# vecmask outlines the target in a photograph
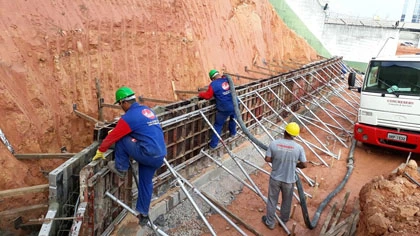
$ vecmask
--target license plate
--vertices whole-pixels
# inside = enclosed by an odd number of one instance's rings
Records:
[[[402,135],[390,133],[388,133],[387,138],[391,140],[397,140],[395,141],[405,142],[407,141],[407,137],[406,135]]]

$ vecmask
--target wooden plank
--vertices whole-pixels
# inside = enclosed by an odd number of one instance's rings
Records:
[[[25,212],[41,209],[48,209],[48,205],[46,204],[39,204],[37,205],[27,206],[19,208],[11,209],[4,211],[0,212],[0,216],[6,216],[16,214],[21,214]]]
[[[346,192],[343,203],[341,207],[334,218],[332,224],[331,223],[331,228],[334,228],[338,221],[341,215],[343,210],[345,207],[349,197],[350,193],[351,192]]]
[[[349,224],[349,220],[350,222],[353,216],[353,215],[344,220],[338,224],[333,228],[330,228],[329,231],[324,234],[326,236],[332,236],[338,234],[343,228],[347,229]]]
[[[354,217],[353,222],[351,222],[351,227],[350,227],[347,235],[354,235],[356,234],[357,224],[358,224],[360,211],[359,207],[359,199],[356,199],[355,203],[354,204],[354,212],[355,216]]]
[[[39,159],[68,159],[72,157],[78,153],[26,153],[24,154],[16,154],[14,155],[16,159],[20,160]]]
[[[9,197],[13,197],[25,194],[29,194],[34,193],[44,192],[48,191],[49,185],[50,184],[42,184],[44,185],[39,185],[27,187],[20,188],[16,189],[12,189],[8,190],[0,191],[0,199],[6,198]]]
[[[333,214],[334,214],[336,208],[337,202],[335,202],[330,211],[328,215],[327,216],[326,220],[323,225],[321,230],[320,235],[324,235],[328,227],[328,226]]]

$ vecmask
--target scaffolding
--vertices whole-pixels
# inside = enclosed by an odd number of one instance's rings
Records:
[[[326,155],[334,159],[340,159],[340,152],[336,151],[335,146],[340,145],[344,148],[348,148],[348,142],[353,133],[348,127],[352,126],[356,113],[358,96],[347,90],[346,80],[341,79],[342,57],[335,57],[330,59],[320,61],[305,65],[300,69],[276,75],[267,74],[268,78],[256,80],[248,84],[234,87],[241,108],[240,119],[247,131],[242,129],[235,138],[230,138],[226,126],[219,137],[221,144],[212,154],[206,151],[213,129],[212,124],[215,116],[214,101],[196,100],[192,99],[153,108],[157,113],[162,126],[167,147],[167,154],[164,165],[158,170],[154,179],[154,195],[156,199],[175,187],[181,187],[185,195],[173,194],[165,204],[165,209],[170,210],[186,198],[195,206],[194,200],[189,195],[188,187],[192,190],[228,221],[241,235],[245,235],[243,231],[229,220],[206,193],[202,193],[188,179],[200,172],[210,164],[225,166],[215,156],[229,155],[248,181],[243,184],[255,193],[265,202],[266,198],[254,183],[242,164],[264,172],[258,165],[241,157],[233,152],[234,148],[244,142],[249,142],[260,156],[264,157],[264,150],[251,139],[247,133],[254,135],[264,134],[268,137],[267,142],[281,136],[287,123],[295,120],[311,134],[311,138],[298,137],[297,141],[308,148],[319,160],[322,165],[330,166],[324,159]],[[94,131],[94,143],[90,146],[50,173],[50,206],[47,217],[51,218],[64,217],[75,217],[68,231],[72,235],[96,235],[109,233],[131,211],[125,206],[131,206],[137,190],[133,185],[132,177],[136,175],[135,171],[129,173],[129,177],[123,180],[112,174],[103,162],[90,162],[100,142],[117,122],[106,123],[98,121]],[[66,230],[54,221],[43,224],[40,235],[52,235],[60,230]],[[329,101],[331,95],[346,102],[353,110],[340,108]],[[329,136],[334,148],[330,149],[325,141],[317,138],[319,132],[324,132]],[[316,182],[299,169],[298,173],[311,187],[315,186]],[[211,234],[216,235],[210,224],[208,224],[205,217],[201,217]],[[150,222],[149,226],[158,234],[166,234]],[[276,217],[286,233],[291,234],[290,230]],[[99,97],[100,108],[109,107]],[[112,149],[106,153],[107,159],[112,160]],[[328,117],[328,121],[319,118],[320,112]],[[240,78],[239,74],[224,73]],[[198,214],[202,216],[200,209],[195,205]],[[83,114],[78,111],[77,115],[83,118]],[[238,181],[243,181],[241,177],[237,177]],[[151,218],[156,217],[152,211]],[[312,197],[305,192],[306,197]],[[295,193],[295,199],[300,199]],[[229,172],[229,167],[224,170]],[[78,193],[76,198],[74,192]]]

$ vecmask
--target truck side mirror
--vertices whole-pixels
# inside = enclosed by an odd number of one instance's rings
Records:
[[[356,75],[356,73],[354,72],[350,72],[348,76],[348,85],[349,85],[348,89],[350,90],[355,89],[360,93],[361,91],[361,87],[355,87]]]
[[[350,72],[348,76],[348,83],[349,87],[354,87],[356,78],[356,74],[354,72]]]

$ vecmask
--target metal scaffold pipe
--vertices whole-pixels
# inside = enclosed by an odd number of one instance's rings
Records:
[[[309,81],[303,76],[300,76],[306,83],[308,85],[312,88],[312,90],[318,93],[323,99],[323,101],[325,101],[330,105],[336,109],[342,116],[340,117],[342,117],[348,121],[352,124],[353,124],[353,121],[352,121],[345,116],[343,112],[334,104],[322,94],[319,90],[319,89],[313,87]]]
[[[179,178],[186,184],[200,197],[214,210],[218,213],[233,227],[242,235],[247,235],[245,232],[232,221],[215,205],[205,196],[196,188],[190,183],[182,176],[177,172],[175,171],[176,174],[178,178]]]
[[[328,131],[331,134],[345,147],[347,148],[348,147],[333,131],[326,125],[325,124],[314,112],[308,107],[307,106],[303,101],[290,90],[284,83],[280,82],[281,85],[293,96],[311,113],[320,123],[324,125],[324,126]]]
[[[320,157],[318,153],[313,150],[311,146],[315,146],[318,150],[320,150],[329,155],[333,156],[335,155],[328,150],[324,150],[309,142],[299,136],[298,135],[298,140],[304,143],[314,154],[314,155],[324,163],[324,161],[326,165],[326,162]],[[265,99],[257,92],[257,96],[266,104],[277,117],[281,119],[283,123],[287,124],[286,120],[272,107],[271,107]],[[288,112],[291,112],[291,110],[288,110]],[[267,121],[271,123],[273,122],[269,121]],[[328,166],[327,164],[326,166]]]
[[[217,235],[213,228],[207,220],[189,193],[180,179],[177,175],[176,172],[165,158],[164,157],[164,162],[172,174],[176,179],[177,182],[185,194],[188,199],[191,203],[196,211],[207,227],[212,235]]]
[[[357,108],[352,105],[354,104],[351,103],[331,85],[330,82],[328,82],[322,78],[322,77],[318,72],[314,71],[313,73],[311,72],[309,72],[313,77],[321,83],[325,84],[336,96],[340,98],[355,110],[357,110]],[[318,78],[319,77],[321,78]]]
[[[233,156],[233,154],[227,146],[224,141],[217,132],[212,125],[203,112],[200,111],[200,113],[206,122],[210,127],[221,143],[225,148],[228,153],[232,158],[232,159],[236,164],[247,179],[252,185],[251,190],[255,191],[259,197],[260,196],[265,202],[267,202],[267,198],[265,197],[252,179],[242,166]],[[276,215],[276,217],[279,223],[285,230],[289,235],[289,231],[283,221]],[[211,159],[215,161],[212,157]]]

